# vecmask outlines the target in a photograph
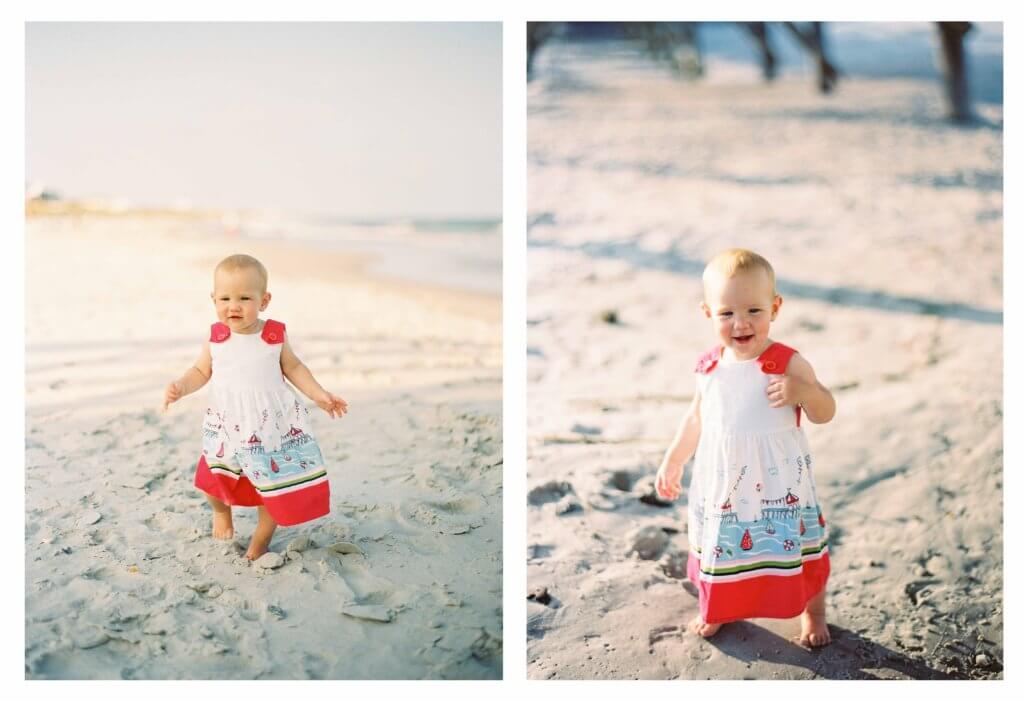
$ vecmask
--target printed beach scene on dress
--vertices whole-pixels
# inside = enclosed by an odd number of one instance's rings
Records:
[[[195,486],[230,506],[264,506],[277,524],[288,527],[329,514],[329,484],[322,454],[312,432],[308,411],[284,380],[280,365],[280,355],[285,336],[285,324],[268,319],[261,334],[232,334],[226,325],[217,322],[211,327],[210,346],[213,370],[210,383],[209,404],[204,415],[202,449],[195,476]]]
[[[690,546],[687,567],[688,578],[698,587],[702,619],[707,623],[722,623],[748,618],[788,618],[798,615],[827,582],[829,567],[826,523],[816,496],[812,472],[812,457],[801,427],[799,407],[771,407],[764,393],[772,376],[784,373],[794,350],[776,342],[755,359],[725,363],[719,346],[702,356],[696,369],[701,399],[701,431],[690,488],[688,527]]]

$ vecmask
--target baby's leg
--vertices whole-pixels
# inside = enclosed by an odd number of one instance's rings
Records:
[[[274,533],[277,527],[277,523],[271,518],[265,507],[259,505],[258,510],[258,523],[255,531],[252,537],[246,556],[249,560],[253,560],[257,559],[267,552]]]
[[[810,600],[801,616],[801,633],[798,643],[806,647],[819,647],[829,644],[831,640],[826,620],[825,597],[826,591],[824,586],[821,591]]]
[[[234,532],[231,507],[227,504],[207,494],[205,494],[213,510],[213,523],[212,534],[214,539],[229,540],[234,537]]]

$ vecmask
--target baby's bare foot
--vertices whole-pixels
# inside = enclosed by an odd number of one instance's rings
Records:
[[[688,623],[688,631],[705,638],[709,638],[716,634],[723,624],[709,624],[704,622],[702,618],[698,615]]]
[[[273,529],[268,532],[264,528],[258,527],[252,537],[245,557],[250,560],[255,560],[268,552],[270,543],[273,535]]]
[[[232,515],[230,509],[223,511],[213,511],[213,523],[212,532],[213,538],[223,540],[230,540],[234,538],[234,533]]]
[[[276,522],[271,518],[265,507],[261,506],[258,509],[258,520],[257,527],[253,534],[246,556],[250,560],[255,560],[268,552],[270,543],[272,539],[277,526]]]
[[[801,634],[797,642],[800,646],[812,648],[828,645],[831,641],[830,633],[826,621],[826,617],[824,611],[816,612],[812,612],[809,608],[801,614]]]
[[[258,542],[256,538],[254,537],[250,544],[245,556],[249,560],[255,560],[265,554],[269,551],[269,542]]]

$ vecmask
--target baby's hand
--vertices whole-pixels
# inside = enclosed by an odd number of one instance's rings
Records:
[[[180,399],[183,395],[184,389],[179,381],[175,380],[168,385],[165,391],[163,409],[165,412],[170,404]]]
[[[681,486],[682,466],[672,467],[666,462],[662,464],[657,473],[655,484],[658,495],[664,498],[674,500],[678,498],[681,492]]]
[[[344,416],[348,409],[348,404],[344,399],[325,391],[322,396],[316,399],[316,404],[333,418],[340,418]]]
[[[767,387],[766,392],[770,401],[770,407],[777,408],[787,406],[794,406],[803,402],[810,384],[805,381],[796,377],[784,375],[770,381]]]

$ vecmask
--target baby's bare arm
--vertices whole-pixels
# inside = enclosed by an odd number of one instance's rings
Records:
[[[296,355],[286,338],[281,353],[281,365],[282,371],[286,378],[309,399],[315,402],[322,401],[327,392],[316,380],[309,369]]]
[[[656,475],[655,486],[657,493],[664,498],[673,499],[678,498],[681,492],[681,484],[683,468],[695,451],[699,441],[701,429],[700,408],[700,394],[698,390],[695,394],[690,406],[680,425],[672,442],[665,455]]]
[[[203,346],[199,356],[194,364],[179,378],[168,385],[165,392],[164,410],[170,404],[198,390],[208,382],[212,374],[212,362],[208,340]]]
[[[286,378],[308,398],[314,402],[333,419],[343,417],[348,410],[348,404],[344,399],[327,391],[316,381],[311,372],[297,357],[291,348],[289,342],[285,339],[281,355],[281,364],[282,372]]]
[[[698,389],[663,459],[663,465],[681,468],[693,455],[697,447],[701,432],[701,423],[700,410],[701,396]]]
[[[786,374],[798,381],[796,395],[797,403],[801,404],[805,413],[810,421],[817,424],[827,423],[834,417],[836,410],[836,404],[833,396],[827,388],[819,382],[809,362],[801,354],[794,354],[789,363]]]
[[[212,375],[212,360],[208,341],[204,343],[200,353],[195,363],[184,374],[179,381],[187,387],[184,396],[198,390],[207,383]]]

